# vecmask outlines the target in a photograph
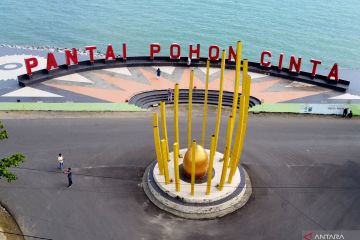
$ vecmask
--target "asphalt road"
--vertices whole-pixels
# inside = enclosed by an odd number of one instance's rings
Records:
[[[148,200],[140,185],[143,171],[154,158],[151,118],[142,115],[137,118],[102,118],[8,119],[3,121],[10,134],[10,139],[0,144],[0,157],[19,151],[26,153],[28,161],[16,170],[20,180],[10,184],[0,179],[0,201],[7,207],[17,220],[24,234],[51,239],[67,240],[76,239],[234,239],[302,239],[302,230],[317,229],[360,230],[360,119],[347,120],[324,117],[265,116],[255,115],[250,116],[242,164],[247,169],[253,185],[253,195],[245,207],[234,213],[220,219],[203,221],[195,221],[180,219],[159,210]],[[66,190],[67,177],[57,170],[57,153],[63,153],[66,167],[72,167],[74,172],[74,187]],[[194,137],[200,139],[201,131],[200,125],[201,119],[197,117],[194,120]],[[184,147],[186,136],[186,117],[182,116],[180,126],[185,132],[180,136]],[[222,121],[221,136],[225,135],[225,117]],[[209,120],[209,130],[214,127],[214,117]],[[223,149],[225,138],[221,137],[218,145]],[[168,127],[169,139],[173,138],[172,128]],[[168,118],[169,127],[173,122]]]

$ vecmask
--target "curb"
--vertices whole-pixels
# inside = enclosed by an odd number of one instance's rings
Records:
[[[156,205],[157,207],[178,217],[195,220],[203,220],[220,218],[237,210],[244,206],[248,201],[252,193],[252,187],[250,179],[247,172],[243,167],[245,174],[245,191],[239,201],[224,209],[214,212],[200,213],[202,214],[196,213],[188,213],[177,210],[169,207],[164,204],[155,197],[148,183],[148,178],[152,165],[149,165],[146,169],[142,179],[142,186],[145,193],[152,203]]]
[[[55,111],[78,112],[100,112],[104,111],[113,112],[141,112],[146,111],[134,105],[126,103],[40,103],[24,102],[16,103],[0,102],[0,111]]]

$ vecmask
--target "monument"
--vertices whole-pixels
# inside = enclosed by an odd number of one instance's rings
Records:
[[[191,219],[208,219],[221,217],[242,207],[248,200],[252,192],[250,179],[244,168],[239,164],[244,142],[246,131],[250,93],[250,84],[251,78],[248,74],[248,59],[241,60],[242,44],[238,41],[236,51],[236,66],[232,110],[227,122],[226,143],[222,153],[217,151],[222,111],[222,104],[226,51],[222,50],[219,93],[215,128],[210,140],[210,149],[205,149],[206,124],[210,60],[207,60],[206,72],[205,95],[204,99],[201,142],[198,144],[196,140],[192,138],[192,110],[193,80],[193,70],[190,73],[187,130],[187,146],[181,149],[179,143],[179,125],[178,121],[179,101],[179,84],[174,85],[174,136],[173,151],[170,152],[169,140],[167,132],[165,101],[160,103],[161,126],[159,126],[158,113],[153,114],[153,130],[156,160],[152,162],[145,172],[143,179],[143,187],[146,194],[155,205],[164,210],[178,216]],[[241,95],[238,94],[241,78],[242,80]],[[232,143],[234,129],[236,130],[234,143]],[[237,111],[239,98],[240,100],[239,112]],[[237,128],[234,127],[237,118]]]

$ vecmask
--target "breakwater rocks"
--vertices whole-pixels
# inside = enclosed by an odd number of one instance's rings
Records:
[[[22,49],[27,50],[31,50],[49,52],[57,52],[62,53],[68,48],[63,48],[47,46],[26,46],[16,45],[4,44],[0,44],[0,48],[13,48],[21,50]],[[94,56],[98,58],[104,58],[105,56],[105,54],[99,51],[94,51]],[[77,53],[83,55],[88,55],[88,51],[84,50],[86,49],[79,48],[78,50],[77,48]]]

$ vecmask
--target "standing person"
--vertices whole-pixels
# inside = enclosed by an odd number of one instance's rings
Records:
[[[171,90],[172,89],[168,88],[167,93],[167,101],[170,102],[171,100]]]
[[[161,73],[161,71],[159,67],[156,71],[157,79],[159,80]]]
[[[342,117],[346,117],[348,113],[348,108],[344,108],[343,112]]]
[[[63,173],[67,174],[68,180],[68,188],[70,188],[71,187],[73,182],[72,181],[72,173],[71,168],[69,168]]]
[[[173,93],[174,93],[173,89],[170,89],[170,102],[174,101],[173,100]]]
[[[64,165],[63,158],[62,154],[60,152],[58,156],[59,169],[63,170]]]
[[[190,66],[191,64],[191,58],[189,56],[187,60],[187,65]]]

